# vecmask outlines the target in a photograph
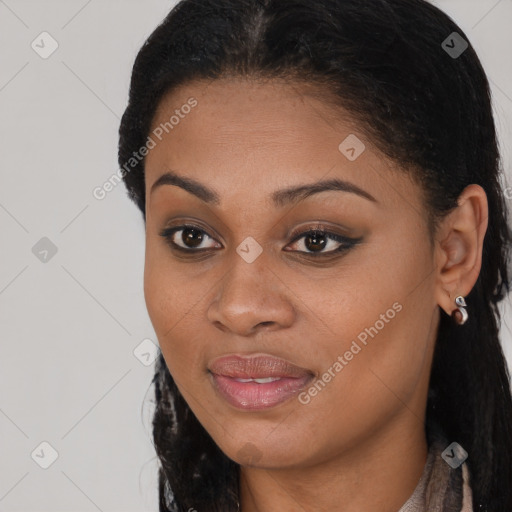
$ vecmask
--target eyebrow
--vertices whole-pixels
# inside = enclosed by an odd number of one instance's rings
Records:
[[[355,194],[368,200],[377,203],[379,202],[369,193],[352,183],[341,179],[334,178],[309,184],[294,186],[279,190],[274,192],[271,197],[273,202],[276,207],[282,207],[293,202],[297,202],[315,194],[326,191],[341,191]],[[179,187],[187,191],[200,199],[204,202],[217,205],[220,204],[220,197],[218,193],[208,187],[193,179],[188,177],[181,176],[174,172],[168,171],[160,176],[151,187],[150,194],[163,185],[171,185]]]

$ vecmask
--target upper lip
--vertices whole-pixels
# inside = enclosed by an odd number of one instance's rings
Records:
[[[216,358],[208,367],[212,373],[233,378],[255,378],[280,377],[299,378],[314,375],[312,371],[302,367],[297,366],[283,359],[268,355],[257,355],[247,356],[238,354]]]

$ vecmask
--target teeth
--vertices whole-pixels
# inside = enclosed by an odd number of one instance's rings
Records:
[[[254,378],[255,382],[262,384],[272,382],[277,380],[281,380],[277,377],[270,377],[266,378],[255,379]]]
[[[256,378],[252,379],[252,378],[247,379],[239,378],[235,378],[236,381],[244,383],[253,382],[253,381],[262,384],[273,382],[281,379],[278,377],[269,377],[267,378]]]

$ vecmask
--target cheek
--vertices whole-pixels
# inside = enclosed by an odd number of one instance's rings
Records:
[[[179,324],[187,312],[186,304],[190,299],[190,294],[183,291],[182,286],[175,278],[175,273],[169,267],[166,258],[155,249],[148,240],[146,247],[146,253],[144,271],[144,294],[147,310],[154,329],[163,350]]]
[[[331,347],[319,380],[327,383],[323,384],[317,380],[300,398],[302,432],[318,430],[318,425],[324,425],[321,435],[314,438],[320,450],[326,450],[326,455],[340,445],[350,445],[385,423],[392,417],[406,410],[414,411],[419,416],[421,412],[416,410],[415,404],[421,390],[429,353],[425,341],[418,333],[425,333],[424,325],[415,325],[415,312],[395,303],[395,308],[368,309],[365,315],[354,319],[354,335]],[[381,312],[387,321],[380,319]]]
[[[149,240],[146,246],[146,250],[144,272],[144,294],[147,310],[157,335],[171,328],[170,320],[174,317],[174,312],[172,309],[176,303],[174,296],[177,292],[176,288],[173,284],[169,274],[163,267],[161,259],[154,254],[154,250],[150,248]]]
[[[338,301],[323,302],[322,315],[323,324],[336,334],[331,336],[331,342],[324,345],[325,370],[333,366],[339,356],[343,357],[342,370],[339,365],[331,370],[337,375],[331,387],[337,396],[329,396],[330,400],[341,400],[355,412],[359,409],[358,404],[372,403],[377,409],[384,395],[393,401],[393,393],[407,400],[418,384],[418,380],[429,360],[432,339],[435,335],[434,328],[431,324],[434,305],[432,303],[434,280],[427,246],[420,240],[405,241],[397,236],[397,243],[373,243],[357,261],[357,270],[331,283],[327,296],[338,297]]]
[[[173,264],[168,254],[158,247],[147,245],[144,272],[144,294],[147,310],[165,360],[170,371],[178,382],[187,378],[193,372],[201,371],[203,364],[204,345],[207,341],[205,332],[200,330],[204,324],[204,311],[206,296],[209,286],[205,279],[192,279],[186,272],[180,271],[179,265]]]
[[[173,262],[164,243],[157,239],[157,235],[147,235],[146,242],[144,277],[144,294],[148,312],[157,333],[162,335],[170,331],[176,323],[180,320],[199,298],[191,287],[186,272],[180,272],[180,266]]]

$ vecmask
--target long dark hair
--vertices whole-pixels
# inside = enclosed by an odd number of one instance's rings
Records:
[[[484,240],[482,266],[477,282],[466,299],[470,315],[466,324],[458,327],[442,309],[427,403],[427,421],[438,421],[450,441],[455,440],[467,450],[475,512],[512,512],[512,402],[509,375],[499,339],[500,314],[497,303],[509,292],[508,261],[511,239],[504,196],[499,182],[503,175],[492,110],[489,83],[479,59],[464,33],[449,16],[423,0],[181,0],[151,35],[138,53],[134,64],[128,104],[120,125],[119,164],[125,169],[123,178],[129,194],[145,216],[144,159],[125,170],[132,154],[146,143],[155,110],[164,93],[193,80],[238,77],[276,78],[323,85],[326,92],[334,92],[341,105],[358,120],[362,132],[385,154],[413,176],[425,191],[432,238],[439,221],[457,205],[457,198],[468,184],[480,184],[487,194],[489,209],[488,229]],[[160,462],[159,481],[160,511],[193,509],[224,512],[236,511],[240,467],[220,450],[186,404],[160,354],[154,378],[156,406],[153,421],[153,438]],[[448,50],[461,47],[459,38],[455,44],[453,31],[469,44],[459,56]]]

